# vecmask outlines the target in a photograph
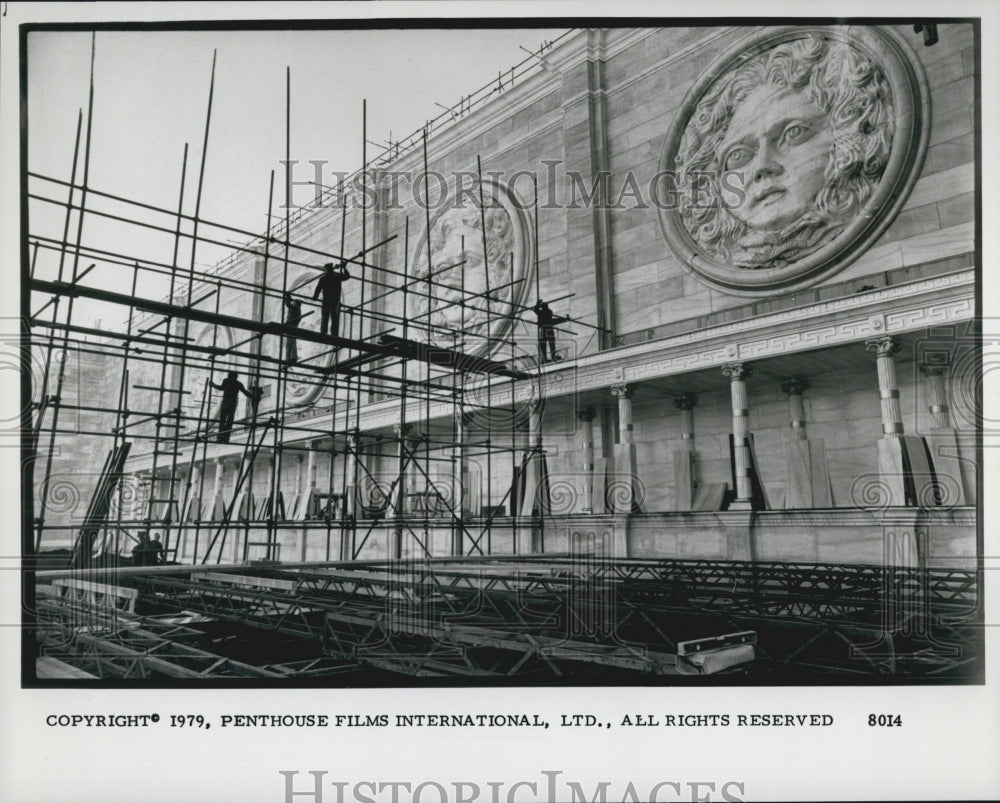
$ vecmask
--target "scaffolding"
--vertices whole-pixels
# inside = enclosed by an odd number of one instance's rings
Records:
[[[38,591],[36,609],[27,615],[49,670],[61,677],[199,680],[393,682],[400,676],[463,678],[527,677],[586,681],[756,671],[778,679],[837,674],[966,677],[982,664],[975,572],[839,565],[627,559],[600,554],[554,555],[544,540],[549,497],[543,428],[543,357],[519,348],[518,332],[543,346],[535,321],[525,317],[540,300],[537,186],[525,273],[498,285],[491,277],[487,217],[500,201],[487,195],[482,160],[476,160],[483,285],[468,287],[464,237],[456,259],[436,259],[428,180],[428,135],[505,86],[470,95],[441,119],[368,159],[367,102],[362,102],[362,169],[321,193],[338,236],[319,243],[307,237],[307,209],[293,212],[288,181],[281,215],[275,214],[275,173],[269,177],[263,235],[211,219],[202,213],[215,87],[213,60],[199,163],[193,168],[183,146],[176,207],[158,206],[90,185],[94,93],[92,40],[88,108],[78,114],[69,178],[28,171],[26,206],[59,210],[59,225],[45,229],[29,214],[23,254],[28,301],[24,349],[34,394],[24,438],[26,500],[24,551],[29,558],[28,594]],[[398,231],[388,231],[388,217],[350,199],[373,190],[370,170],[406,155],[423,164],[422,220],[404,215]],[[95,475],[76,489],[89,502],[81,519],[59,518],[58,459],[78,439],[87,439]],[[136,252],[84,234],[87,220],[112,221],[123,230],[147,232],[159,246]],[[315,300],[327,265],[344,265],[351,279],[336,315]],[[234,371],[247,378],[245,415],[225,414],[217,376]],[[125,312],[121,329],[81,324],[79,299]],[[165,565],[142,565],[140,535],[156,528]],[[96,365],[90,384],[80,372],[73,398],[67,354]],[[291,69],[286,74],[284,161],[291,163]],[[44,556],[53,543],[69,544],[65,567],[52,574]],[[231,249],[232,255],[205,272],[197,257],[207,247]],[[482,495],[468,466],[481,464]],[[290,297],[300,306],[292,318],[284,310]],[[425,232],[411,243],[411,223]]]
[[[302,210],[292,215],[291,181],[287,182],[283,216],[274,215],[275,175],[270,175],[266,232],[261,236],[202,215],[217,63],[213,57],[199,164],[192,170],[184,144],[176,208],[161,207],[91,186],[89,176],[94,98],[93,62],[97,44],[92,40],[88,108],[79,115],[69,178],[28,171],[28,210],[52,206],[62,213],[62,234],[28,223],[29,350],[45,356],[34,392],[26,479],[38,492],[29,552],[40,552],[53,540],[86,542],[94,560],[116,560],[146,530],[162,531],[165,559],[211,563],[289,560],[281,528],[302,527],[301,555],[324,539],[323,560],[360,558],[377,527],[392,526],[388,557],[434,555],[431,530],[449,529],[448,555],[490,555],[498,520],[506,519],[514,554],[542,545],[543,515],[547,513],[539,372],[542,361],[518,352],[514,331],[534,327],[510,286],[491,287],[485,215],[500,202],[484,196],[482,164],[477,160],[485,289],[465,288],[465,240],[460,261],[435,264],[427,175],[427,132],[444,121],[429,121],[417,138],[391,143],[369,161],[366,103],[362,103],[362,170],[323,193],[339,200],[340,247],[318,248],[295,237]],[[375,232],[378,212],[360,207],[358,253],[347,254],[348,186],[368,193],[371,167],[420,145],[424,172],[423,271],[410,264],[410,218],[399,233]],[[130,462],[109,459],[98,483],[106,503],[80,523],[51,521],[53,459],[62,441],[80,436],[106,440],[113,455],[131,454]],[[343,333],[286,324],[280,313],[289,293],[314,317],[321,306],[306,292],[321,275],[323,262],[348,266],[356,292],[342,307]],[[116,398],[65,398],[62,362],[70,351],[104,366],[104,383],[115,377]],[[222,433],[214,377],[237,366],[249,379],[247,414]],[[166,253],[128,251],[85,237],[85,221],[107,221],[170,243]],[[519,423],[512,389],[502,417],[509,423],[497,431],[493,390],[502,383],[532,383],[532,413]],[[74,308],[80,298],[128,311],[123,330],[82,325]],[[209,274],[198,269],[197,256],[205,246],[233,248],[234,258],[257,261],[252,281],[226,260]],[[396,426],[392,434],[362,428],[361,409],[372,402],[395,405]],[[485,496],[471,504],[463,466],[473,457],[485,463]],[[291,162],[291,69],[286,70],[285,160]],[[388,265],[386,246],[402,235],[403,265]],[[232,488],[221,489],[219,467],[226,458],[236,465]],[[329,454],[326,488],[316,482],[318,448]],[[492,473],[501,460],[510,473],[510,486],[497,490]],[[296,464],[296,489],[286,499],[282,468]],[[458,308],[457,322],[451,325],[435,314],[448,306]],[[206,499],[207,468],[216,461],[216,487]],[[537,297],[537,187],[534,211],[535,293]],[[467,387],[470,375],[486,384],[481,398]],[[65,426],[66,413],[99,424]],[[510,72],[511,82],[551,44]],[[267,471],[263,499],[254,498],[261,471]],[[386,449],[394,453],[395,471],[384,471]],[[457,269],[462,279],[458,288],[442,274]],[[307,345],[311,354],[290,360],[299,345]],[[115,282],[87,280],[93,270]],[[224,450],[210,444],[213,436],[230,444]],[[504,88],[503,78],[481,98]],[[165,287],[159,298],[145,288]],[[129,511],[129,495],[141,502]],[[232,237],[250,238],[234,247]],[[473,315],[486,323],[466,324]]]

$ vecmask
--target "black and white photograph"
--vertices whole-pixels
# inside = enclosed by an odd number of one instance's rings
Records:
[[[3,340],[4,656],[3,796],[8,800],[522,803],[867,799],[995,799],[1000,793],[995,574],[998,549],[989,480],[997,417],[989,396],[1000,319],[992,317],[997,66],[996,11],[985,3],[798,6],[717,4],[403,3],[1,4]]]

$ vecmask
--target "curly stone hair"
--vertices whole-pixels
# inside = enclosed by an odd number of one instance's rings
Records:
[[[895,132],[891,89],[879,66],[852,46],[815,35],[780,45],[750,59],[714,83],[697,104],[683,136],[676,159],[681,195],[680,215],[689,233],[707,251],[738,267],[778,267],[796,261],[832,239],[859,213],[884,173]],[[706,172],[722,177],[717,151],[735,112],[753,90],[766,84],[802,91],[826,114],[833,141],[824,184],[807,213],[781,230],[755,232],[731,214],[722,198],[718,181],[709,183],[709,203],[704,203],[706,187],[691,181],[690,173]]]

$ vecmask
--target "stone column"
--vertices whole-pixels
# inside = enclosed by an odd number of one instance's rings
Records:
[[[230,461],[233,468],[230,487],[224,494],[224,504],[233,506],[230,512],[230,518],[235,519],[239,517],[239,507],[238,500],[234,501],[237,495],[237,482],[241,474],[242,462],[242,460]]]
[[[528,403],[529,409],[528,432],[528,455],[525,464],[524,498],[519,503],[519,516],[531,516],[536,507],[540,515],[544,515],[549,511],[544,491],[544,463],[541,451],[541,426],[542,404],[538,399],[533,399]]]
[[[946,381],[950,368],[947,354],[928,354],[920,364],[920,369],[925,378],[929,404],[928,408],[933,424],[926,436],[926,441],[932,457],[934,473],[937,481],[934,496],[938,505],[966,505],[974,494],[975,480],[974,476],[963,477],[963,467],[967,468],[969,464],[960,459],[960,449],[957,435],[951,423]]]
[[[303,464],[304,460],[301,454],[297,452],[296,457],[295,466],[294,495],[296,502],[299,500],[303,487]]]
[[[897,438],[904,433],[896,377],[894,355],[900,351],[901,345],[895,337],[884,336],[866,342],[866,349],[877,356],[876,363],[883,424],[883,436],[889,438]]]
[[[184,511],[183,520],[187,522],[192,521],[200,521],[202,514],[202,505],[199,491],[201,484],[201,469],[196,465],[192,467],[190,483],[188,490],[186,510]]]
[[[803,393],[807,386],[803,379],[792,377],[782,381],[780,385],[782,391],[788,395],[791,438],[784,445],[786,476],[784,507],[790,509],[805,509],[828,508],[833,506],[832,492],[823,439],[812,439],[807,437]]]
[[[344,501],[344,513],[347,518],[357,518],[357,508],[357,452],[359,444],[359,435],[355,432],[348,434],[347,449],[345,457],[346,495]]]
[[[696,487],[695,478],[695,461],[693,409],[696,404],[696,396],[689,394],[681,394],[674,398],[675,407],[680,411],[680,424],[681,446],[673,455],[674,483],[675,487],[674,500],[674,509],[680,511],[693,511]]]
[[[406,444],[407,436],[413,431],[413,426],[409,424],[394,424],[393,429],[397,442],[397,466],[398,478],[396,484],[396,491],[394,499],[390,500],[396,517],[404,516],[406,496],[408,490],[407,477],[409,473],[404,466],[406,458]]]
[[[790,423],[793,440],[807,440],[803,393],[806,386],[804,381],[798,378],[790,378],[782,381],[780,385],[782,392],[788,395]]]
[[[215,473],[213,490],[211,499],[210,514],[210,519],[214,521],[219,521],[224,518],[225,506],[225,502],[223,499],[223,484],[225,472],[225,460],[221,458],[215,458]]]
[[[581,512],[589,514],[594,510],[593,488],[594,472],[594,443],[593,426],[594,412],[592,408],[587,407],[577,411],[577,417],[581,424],[582,450],[581,468],[582,472],[581,494],[582,504]]]
[[[276,452],[272,450],[267,463],[267,473],[266,500],[264,511],[266,519],[278,520],[281,507],[283,507],[279,485],[276,481],[276,474],[278,461]]]
[[[635,390],[633,385],[623,384],[610,387],[612,394],[618,401],[618,443],[615,450],[615,482],[610,491],[613,513],[632,513],[636,506],[637,463],[635,446],[633,440],[632,400]]]
[[[920,363],[920,371],[925,377],[929,400],[929,409],[935,429],[951,428],[950,415],[945,380],[949,370],[949,366],[946,356],[936,359],[926,359]]]
[[[307,454],[307,468],[306,472],[308,485],[306,489],[315,489],[317,486],[317,453],[320,441],[316,440],[309,441],[309,450]]]
[[[734,455],[734,466],[736,482],[736,499],[730,506],[730,510],[748,509],[752,508],[752,486],[750,472],[749,432],[746,381],[752,374],[752,366],[746,363],[731,363],[723,366],[723,374],[730,379],[733,425]]]
[[[884,501],[887,506],[902,506],[906,504],[906,486],[903,465],[903,423],[896,379],[894,355],[900,351],[901,346],[897,339],[891,336],[883,336],[865,342],[867,351],[875,354],[882,420],[882,436],[877,443],[878,465],[882,492],[886,497]]]

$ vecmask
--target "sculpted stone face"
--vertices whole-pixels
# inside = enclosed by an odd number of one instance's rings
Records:
[[[448,221],[448,232],[446,237],[435,245],[432,237],[432,257],[435,274],[433,279],[437,284],[432,287],[433,322],[451,328],[460,328],[464,318],[467,324],[474,315],[470,309],[463,310],[459,303],[462,297],[463,283],[466,296],[483,292],[485,288],[485,272],[483,266],[482,236],[479,230],[463,223],[460,217],[456,215]],[[419,294],[427,289],[417,283],[413,288],[420,304]],[[481,300],[472,301],[477,306],[485,306]],[[426,275],[426,265],[417,273]]]
[[[431,256],[434,274],[430,303],[431,307],[430,324],[452,330],[473,330],[487,323],[486,309],[488,302],[484,295],[487,285],[482,226],[479,210],[470,206],[446,210],[432,225]],[[485,217],[486,222],[490,297],[489,308],[494,319],[507,313],[506,305],[512,296],[511,277],[511,253],[514,249],[512,222],[508,211],[499,206],[488,207]],[[427,275],[426,243],[422,243],[415,254],[415,276],[418,280],[413,285],[412,308],[418,315],[427,311],[427,287],[418,279]],[[460,304],[463,292],[467,303],[464,309]],[[431,340],[438,339],[443,333],[431,334]]]
[[[697,275],[730,288],[756,289],[777,284],[786,286],[800,274],[829,269],[836,252],[859,242],[857,234],[867,228],[879,213],[870,207],[890,160],[897,120],[894,93],[881,66],[863,49],[821,30],[802,36],[794,29],[786,30],[787,40],[755,53],[756,42],[773,42],[769,32],[750,38],[743,54],[726,54],[704,74],[699,93],[689,98],[664,146],[664,169],[676,169],[681,193],[677,208],[660,211],[665,233],[676,253]],[[858,40],[878,39],[882,34],[859,29]],[[769,271],[759,278],[739,275],[744,270]]]
[[[833,138],[826,114],[801,91],[773,85],[764,85],[752,90],[733,114],[725,135],[717,150],[718,163],[723,170],[742,173],[745,198],[742,204],[731,209],[732,215],[752,229],[780,229],[802,217],[811,206],[825,182],[825,171],[830,159]]]

